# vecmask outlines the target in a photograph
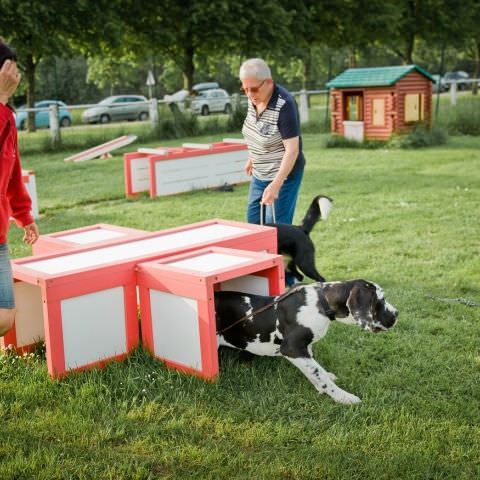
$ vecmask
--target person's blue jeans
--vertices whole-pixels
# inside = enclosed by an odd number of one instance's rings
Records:
[[[292,224],[294,214],[301,183],[303,177],[304,167],[299,169],[287,177],[280,190],[278,198],[275,201],[275,223],[279,223]],[[249,223],[260,224],[260,207],[265,208],[260,203],[265,188],[269,185],[270,181],[263,181],[252,176],[249,192],[247,211],[247,220]],[[264,223],[273,223],[273,214],[271,206],[266,206],[263,217]],[[286,271],[285,280],[286,286],[292,286],[295,282],[295,277]]]
[[[300,167],[286,179],[281,188],[278,197],[275,201],[275,223],[279,223],[292,224],[293,218],[304,169]],[[260,203],[264,189],[272,182],[258,179],[252,175],[249,192],[247,210],[247,222],[255,224],[260,224]],[[263,217],[264,223],[273,223],[272,206],[266,206],[266,210]]]
[[[0,308],[7,309],[11,309],[15,307],[13,284],[12,276],[12,272],[8,249],[8,245],[5,243],[0,244]]]

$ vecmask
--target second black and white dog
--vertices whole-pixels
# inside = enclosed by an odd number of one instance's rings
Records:
[[[277,230],[278,253],[283,255],[288,258],[286,269],[299,281],[303,280],[303,274],[312,279],[318,282],[324,282],[325,279],[318,271],[315,264],[315,248],[310,236],[312,229],[320,219],[325,220],[328,216],[331,209],[333,200],[325,195],[318,195],[312,201],[300,225],[293,225],[277,223],[267,223],[266,225],[275,227]]]
[[[342,282],[314,283],[307,285],[298,285],[279,297],[264,296],[228,291],[215,292],[217,335],[219,346],[227,346],[247,351],[257,355],[283,356],[303,372],[308,379],[321,394],[325,393],[338,402],[345,404],[353,404],[361,402],[358,397],[341,389],[334,383],[335,375],[327,372],[314,360],[311,345],[326,335],[331,322],[325,312],[325,304],[333,311],[335,319],[343,323],[358,325],[363,329],[373,332],[385,331],[395,324],[399,312],[385,300],[383,290],[374,283],[359,279]]]

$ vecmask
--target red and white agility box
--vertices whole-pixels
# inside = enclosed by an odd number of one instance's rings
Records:
[[[234,143],[227,138],[226,141],[209,144],[185,144],[180,148],[160,148],[141,152],[128,153],[124,155],[124,166],[126,195],[131,196],[144,191],[150,191],[150,196],[154,197],[173,194],[199,189],[211,188],[229,184],[247,182],[249,178],[243,169],[248,158],[247,146],[243,143]]]
[[[280,295],[284,289],[283,261],[281,256],[263,253],[215,247],[210,247],[185,254],[140,264],[137,267],[137,282],[140,293],[140,301],[142,340],[150,352],[168,365],[183,371],[192,373],[207,379],[213,379],[218,373],[218,362],[214,294],[215,290],[231,290],[266,295]]]
[[[14,260],[12,264],[17,312],[14,328],[4,337],[4,345],[11,344],[20,349],[26,349],[45,338],[49,373],[53,376],[59,376],[70,370],[79,369],[100,364],[106,360],[125,356],[138,342],[137,308],[135,276],[135,267],[138,263],[213,245],[218,245],[249,250],[276,252],[276,232],[274,228],[215,219],[164,231],[147,233],[137,238],[120,240],[102,247],[86,247],[72,251]]]
[[[34,255],[53,253],[68,251],[88,246],[94,247],[105,245],[119,239],[134,238],[149,233],[143,230],[107,224],[97,224],[78,228],[39,236],[38,240],[32,245],[32,250]]]

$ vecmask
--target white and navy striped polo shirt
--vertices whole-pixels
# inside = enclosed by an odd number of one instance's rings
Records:
[[[250,156],[253,162],[253,175],[260,180],[273,180],[279,169],[285,150],[282,140],[299,136],[299,154],[291,174],[299,168],[303,168],[305,161],[303,156],[300,132],[300,125],[297,105],[292,95],[284,88],[274,83],[274,89],[266,109],[261,114],[258,118],[255,107],[249,99],[247,114],[242,129],[242,133],[247,143]]]

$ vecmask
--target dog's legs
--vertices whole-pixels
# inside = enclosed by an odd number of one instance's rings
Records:
[[[334,383],[336,379],[337,381],[337,377],[334,373],[328,372],[326,372],[326,373],[330,379],[330,381],[331,379]]]
[[[308,379],[321,394],[325,393],[337,402],[345,404],[356,404],[361,402],[360,398],[339,388],[331,379],[331,374],[323,369],[312,357],[298,357],[296,358],[285,356],[284,357],[299,369]]]
[[[288,271],[300,282],[304,279],[304,277],[298,270],[294,261],[292,260],[288,261],[287,270]]]
[[[314,257],[307,254],[308,261],[301,260],[298,264],[298,266],[303,273],[308,277],[318,282],[325,282],[325,278],[319,273],[314,264]]]

